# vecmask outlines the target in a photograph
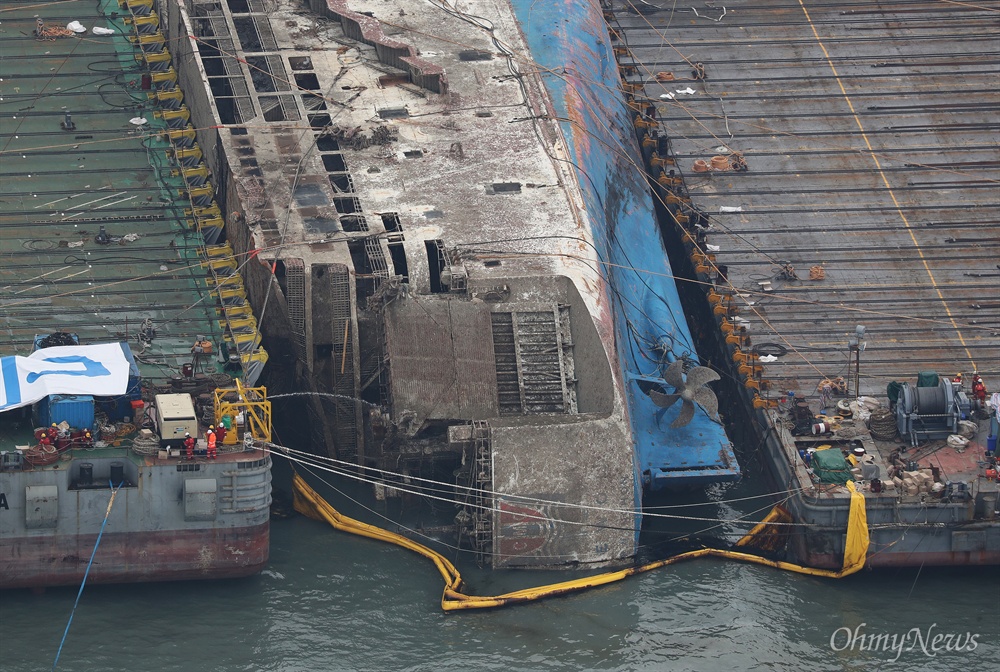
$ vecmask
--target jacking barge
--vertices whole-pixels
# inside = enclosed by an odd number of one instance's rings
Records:
[[[738,378],[747,445],[758,445],[796,526],[789,529],[789,552],[804,565],[834,568],[842,557],[849,496],[843,480],[854,479],[866,496],[871,538],[868,566],[996,564],[1000,561],[996,448],[999,395],[987,393],[1000,382],[1000,305],[996,301],[998,269],[996,125],[988,118],[1000,102],[995,84],[996,13],[987,7],[929,2],[806,2],[764,5],[734,2],[704,12],[663,2],[615,2],[604,3],[650,178],[656,186],[662,220],[676,239],[675,261],[698,279],[702,336],[715,339],[723,356],[715,365]]]
[[[403,475],[376,488],[376,496],[398,497],[416,475],[452,483],[465,504],[455,518],[459,539],[493,567],[595,565],[628,559],[636,553],[642,492],[738,479],[739,467],[715,409],[711,370],[700,367],[665,253],[621,85],[608,32],[598,5],[588,2],[544,3],[500,0],[466,8],[447,2],[339,0],[195,2],[160,3],[166,36],[186,64],[178,73],[193,126],[215,180],[228,239],[249,261],[244,276],[252,303],[267,313],[261,324],[272,351],[286,353],[287,388],[299,388],[318,446],[343,463]]]
[[[103,528],[88,580],[101,583],[247,576],[266,566],[269,548],[270,456],[262,446],[268,434],[235,429],[212,460],[206,455],[205,430],[222,419],[215,390],[257,380],[267,358],[231,247],[225,241],[221,214],[194,130],[184,123],[184,96],[155,14],[133,15],[114,2],[90,3],[6,3],[0,28],[0,141],[0,356],[0,588],[79,585]],[[192,460],[180,452],[183,435],[175,435],[155,402],[165,394],[178,395],[199,411],[183,425],[201,443]],[[59,394],[31,394],[45,383]]]

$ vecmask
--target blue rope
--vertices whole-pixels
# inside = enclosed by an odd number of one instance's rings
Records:
[[[106,525],[110,516],[111,509],[116,495],[119,489],[125,484],[123,480],[116,488],[109,479],[109,485],[112,489],[112,495],[108,505],[107,511],[93,550],[73,607],[53,663],[52,670],[55,671],[64,644],[83,591],[100,542]]]

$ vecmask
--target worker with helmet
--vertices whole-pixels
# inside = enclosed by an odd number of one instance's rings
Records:
[[[978,402],[980,409],[985,408],[985,402],[987,394],[987,389],[984,382],[978,373],[974,373],[972,380],[972,395]]]
[[[214,430],[214,426],[210,426],[206,433],[207,447],[207,457],[210,459],[217,459],[217,438]]]
[[[196,441],[190,434],[186,431],[183,443],[186,451],[186,457],[189,461],[194,459],[194,449]]]
[[[49,436],[50,432],[42,432],[39,439],[39,444],[45,447],[53,445],[52,437]]]

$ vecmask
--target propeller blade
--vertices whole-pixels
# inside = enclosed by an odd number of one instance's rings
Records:
[[[700,405],[711,418],[717,419],[718,415],[718,400],[715,394],[710,388],[703,387],[696,390],[694,394],[694,401]]]
[[[681,396],[678,394],[667,394],[661,393],[655,390],[650,390],[649,395],[651,399],[658,407],[666,409],[673,405]]]
[[[664,374],[664,378],[665,382],[676,389],[680,390],[684,387],[683,370],[683,360],[674,360],[666,370]]]
[[[679,428],[688,424],[694,416],[695,412],[695,408],[694,403],[686,400],[683,401],[680,414],[671,424],[671,428]]]
[[[720,379],[720,375],[711,368],[700,366],[696,366],[687,373],[687,385],[689,389],[699,388],[710,382],[715,381]]]

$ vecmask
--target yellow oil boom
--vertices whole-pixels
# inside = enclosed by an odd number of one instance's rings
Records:
[[[223,442],[226,446],[234,444],[248,432],[256,441],[271,442],[271,421],[272,417],[271,402],[267,400],[266,387],[244,387],[239,379],[235,379],[233,388],[217,388],[214,393],[214,414],[216,426],[223,425],[228,416],[230,424],[238,431],[227,431]]]
[[[298,474],[293,473],[294,508],[310,518],[327,522],[337,530],[397,545],[427,558],[433,562],[445,582],[441,603],[443,611],[453,611],[492,608],[528,602],[602,586],[683,561],[703,557],[719,557],[748,562],[819,577],[840,578],[857,572],[864,566],[869,544],[869,536],[864,496],[855,490],[853,482],[846,483],[852,494],[847,530],[847,540],[842,568],[838,570],[815,569],[781,561],[774,561],[748,553],[707,548],[691,551],[648,564],[600,574],[595,576],[510,592],[495,596],[476,596],[463,593],[464,583],[456,567],[440,553],[403,536],[342,515],[309,486]],[[790,516],[777,506],[766,518],[738,542],[736,546],[767,546],[769,540],[777,538],[775,523],[790,522]]]

